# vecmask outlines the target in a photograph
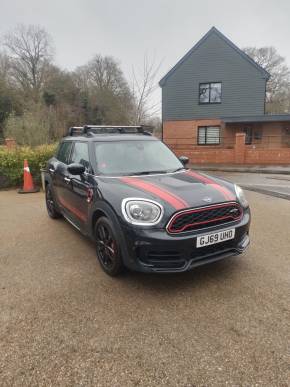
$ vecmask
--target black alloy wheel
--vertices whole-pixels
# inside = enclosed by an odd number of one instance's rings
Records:
[[[120,249],[117,237],[112,224],[110,220],[105,217],[100,217],[96,223],[95,229],[96,247],[97,256],[103,270],[108,274],[112,276],[116,276],[123,270],[123,266]]]
[[[56,219],[61,217],[61,215],[59,211],[57,211],[54,200],[50,185],[48,184],[47,183],[45,191],[46,197],[46,205],[48,214],[51,218]]]

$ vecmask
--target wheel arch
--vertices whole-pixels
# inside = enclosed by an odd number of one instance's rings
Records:
[[[46,173],[44,178],[45,184],[46,187],[48,184],[52,184],[52,180],[49,174],[47,173]]]
[[[104,216],[109,219],[110,219],[114,226],[118,236],[122,251],[123,260],[126,265],[127,258],[130,256],[126,242],[123,228],[117,214],[114,210],[110,205],[110,204],[104,201],[100,201],[95,203],[95,205],[91,212],[89,223],[89,233],[90,237],[93,241],[95,240],[94,231],[96,221],[101,217]]]
[[[103,201],[98,201],[91,212],[90,223],[90,232],[93,237],[95,223],[99,218],[103,216],[110,219],[110,220],[114,222],[115,226],[119,228],[121,226],[120,225],[119,221],[115,212],[112,208],[108,203]]]
[[[106,213],[102,210],[100,209],[96,209],[93,213],[92,217],[91,224],[92,229],[94,229],[94,226],[99,218],[104,217],[108,217]]]

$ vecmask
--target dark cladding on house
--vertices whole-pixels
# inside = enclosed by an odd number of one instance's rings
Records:
[[[197,147],[206,146],[228,148],[235,145],[235,137],[237,133],[244,133],[246,145],[250,145],[258,147],[263,146],[279,148],[288,148],[290,141],[290,114],[265,115],[265,98],[266,84],[271,75],[260,66],[219,31],[214,27],[161,79],[162,98],[163,139],[176,151],[176,145],[182,144],[184,150],[191,151],[193,146]]]

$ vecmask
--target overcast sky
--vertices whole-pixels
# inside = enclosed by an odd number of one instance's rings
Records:
[[[55,62],[62,67],[71,70],[89,60],[94,54],[111,55],[118,59],[127,78],[131,77],[133,65],[140,68],[145,54],[151,58],[155,58],[156,63],[162,61],[159,79],[214,25],[231,40],[241,48],[245,46],[274,46],[290,65],[290,0],[244,0],[240,1],[230,0],[125,0],[44,0],[0,0],[0,31],[1,35],[20,23],[41,25],[49,32],[53,39],[55,48]]]

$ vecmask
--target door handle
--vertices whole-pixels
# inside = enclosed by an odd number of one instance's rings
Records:
[[[64,181],[67,183],[65,184],[69,184],[71,180],[70,178],[66,177],[64,177]]]

